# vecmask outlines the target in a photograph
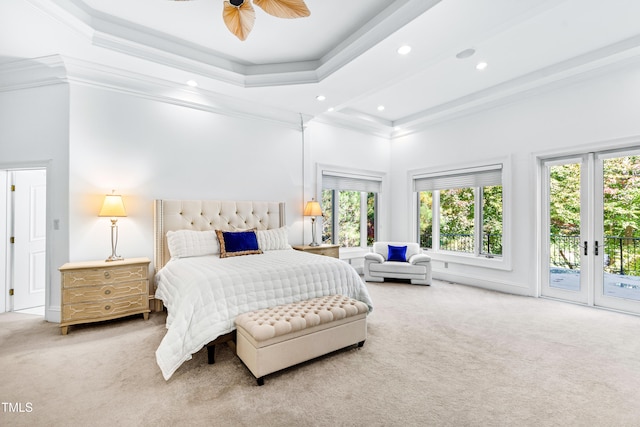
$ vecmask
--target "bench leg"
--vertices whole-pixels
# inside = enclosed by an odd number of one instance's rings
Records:
[[[214,364],[215,362],[215,344],[210,344],[208,345],[207,346],[208,360],[208,364]]]
[[[257,378],[257,382],[258,386],[263,386],[264,384],[264,377],[259,377],[261,378]]]
[[[365,340],[362,341],[358,343],[358,347],[363,347],[365,342]]]

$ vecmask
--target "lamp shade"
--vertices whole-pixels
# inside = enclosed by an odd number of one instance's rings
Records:
[[[304,216],[322,216],[322,212],[321,207],[318,201],[313,200],[308,202],[307,203],[304,210]]]
[[[127,216],[126,212],[121,195],[112,194],[110,195],[106,195],[103,203],[102,207],[98,216],[103,217],[125,217]]]

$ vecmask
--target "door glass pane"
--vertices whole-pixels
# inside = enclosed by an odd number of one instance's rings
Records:
[[[640,156],[626,156],[603,160],[603,225],[604,229],[603,276],[603,291],[604,295],[640,301]]]
[[[580,291],[580,263],[581,259],[580,234],[580,163],[575,163],[549,166],[549,211],[550,215],[549,244],[549,263],[550,269],[549,286],[562,289]]]

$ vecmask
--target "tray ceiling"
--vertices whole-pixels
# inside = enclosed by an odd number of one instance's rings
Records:
[[[371,0],[363,1],[305,0],[312,16],[299,19],[278,19],[256,7],[256,22],[248,39],[242,42],[229,32],[222,21],[223,0],[170,1],[166,0],[25,0],[52,18],[83,35],[83,40],[66,43],[61,37],[54,53],[132,71],[183,87],[188,79],[199,83],[192,91],[216,95],[266,109],[273,109],[392,135],[512,100],[536,90],[597,72],[606,72],[607,67],[639,58],[640,32],[636,19],[640,14],[640,3],[635,0],[613,0],[606,2],[591,0]],[[412,47],[407,55],[398,55],[397,49],[405,44]],[[473,55],[458,59],[460,52],[471,48]],[[480,71],[475,66],[484,60],[488,67]]]

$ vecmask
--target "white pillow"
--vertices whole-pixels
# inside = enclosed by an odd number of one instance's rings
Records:
[[[185,230],[180,230],[176,231],[167,231],[167,244],[172,258],[180,258],[209,255],[220,254],[220,245],[216,234],[214,230],[203,231]]]
[[[263,230],[257,230],[258,247],[263,251],[275,250],[292,249],[288,242],[288,233],[286,227],[282,227],[277,229]]]

